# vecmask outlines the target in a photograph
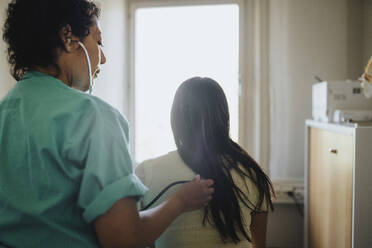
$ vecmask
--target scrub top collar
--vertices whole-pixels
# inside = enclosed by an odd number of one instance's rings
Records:
[[[63,88],[66,89],[77,91],[78,91],[68,86],[60,80],[54,77],[39,71],[33,70],[26,72],[21,81],[34,78],[41,78],[44,80],[39,80],[39,82],[45,82],[50,83]]]

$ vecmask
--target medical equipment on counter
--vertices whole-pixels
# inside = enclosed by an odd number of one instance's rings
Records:
[[[372,120],[372,77],[369,72],[372,66],[372,55],[369,60],[362,76],[356,81],[343,81],[321,82],[313,85],[312,90],[312,115],[314,120],[325,122],[366,122]],[[322,81],[319,77],[315,77],[318,81]]]
[[[343,116],[337,117],[346,111],[348,116],[353,115],[353,121],[363,121],[365,116],[357,112],[360,111],[372,111],[372,98],[366,98],[363,94],[363,90],[359,81],[355,81],[348,80],[344,81],[326,81],[314,84],[312,87],[312,116],[314,120],[324,122],[335,122],[335,113],[338,120]],[[351,114],[354,110],[356,114]],[[362,116],[362,119],[358,118]],[[337,110],[340,112],[335,112]]]
[[[335,110],[334,113],[333,117],[333,121],[337,123],[350,122],[350,123],[355,122],[372,122],[372,110]]]

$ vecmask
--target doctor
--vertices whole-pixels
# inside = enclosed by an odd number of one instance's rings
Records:
[[[154,209],[142,212],[137,211],[136,201],[146,193],[147,189],[133,173],[131,160],[128,149],[128,123],[118,111],[98,98],[85,93],[91,86],[91,79],[97,77],[100,70],[99,66],[107,61],[102,49],[102,37],[98,22],[100,9],[93,3],[87,0],[13,0],[8,6],[3,38],[8,45],[8,58],[13,76],[18,82],[0,102],[0,246],[22,247],[144,247],[155,240],[175,218],[184,212],[195,210],[204,206],[210,201],[213,190],[211,180],[202,180],[197,176],[193,182],[184,185],[170,199]]]

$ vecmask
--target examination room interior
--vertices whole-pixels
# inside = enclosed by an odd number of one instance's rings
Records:
[[[364,145],[369,148],[371,143],[358,137],[360,131],[364,137],[372,137],[368,132],[369,125],[367,119],[359,120],[364,124],[336,123],[334,119],[318,120],[314,117],[314,84],[324,81],[331,82],[338,81],[346,85],[347,78],[354,81],[360,78],[372,54],[372,0],[100,0],[102,15],[100,21],[104,42],[104,50],[107,60],[93,86],[93,94],[103,99],[118,109],[128,119],[131,128],[130,139],[132,155],[136,164],[153,157],[159,156],[175,149],[169,118],[170,109],[175,91],[183,81],[193,76],[211,77],[221,84],[228,98],[231,118],[231,136],[254,157],[272,179],[277,197],[273,200],[275,210],[268,215],[267,247],[372,247],[365,218],[372,224],[371,215],[366,216],[365,206],[372,207],[371,200],[359,200],[371,197],[371,183],[364,180],[358,167],[372,167],[372,157],[362,153]],[[4,97],[16,82],[11,76],[6,58],[6,42],[0,40],[0,98]],[[338,156],[337,163],[350,167],[350,182],[324,179],[328,172],[322,169],[327,163],[329,154]],[[338,148],[344,134],[352,137],[350,156],[341,156],[344,148]],[[372,106],[368,109],[355,107],[351,115],[358,117],[361,111],[369,117]],[[8,0],[0,0],[0,16],[3,24]],[[331,137],[334,131],[339,135],[336,142],[328,147],[326,137]],[[317,147],[325,147],[324,166],[318,152]],[[334,235],[338,235],[345,242],[333,243]],[[346,210],[337,210],[341,204],[347,204]],[[315,136],[318,132],[327,132],[326,136]],[[364,190],[359,187],[369,187],[369,194]],[[335,174],[344,167],[334,168]],[[354,82],[355,87],[360,87],[360,82]],[[342,195],[347,195],[347,199],[342,201]],[[327,212],[322,218],[321,211]]]

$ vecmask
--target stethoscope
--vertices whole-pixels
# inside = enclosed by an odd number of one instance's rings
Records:
[[[88,52],[85,46],[82,42],[78,41],[79,46],[80,45],[84,52],[85,58],[86,56],[86,60],[88,67],[89,83],[89,94],[92,94],[92,87],[93,83],[92,76],[91,64]],[[98,49],[99,57],[99,64],[101,61],[101,49]]]
[[[91,69],[91,65],[89,56],[88,52],[86,48],[82,42],[78,41],[78,43],[82,48],[84,52],[86,59],[88,67],[89,83],[89,94],[92,94],[92,80]],[[100,54],[100,50],[99,48],[99,52]],[[100,59],[100,56],[99,57]]]
[[[141,209],[141,211],[147,210],[149,208],[165,193],[168,189],[174,186],[179,184],[183,184],[189,182],[191,182],[186,180],[184,181],[176,181],[168,185],[159,193],[158,194],[151,202]]]

